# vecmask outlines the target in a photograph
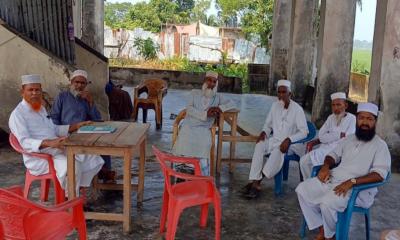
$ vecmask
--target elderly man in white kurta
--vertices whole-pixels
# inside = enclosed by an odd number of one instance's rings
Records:
[[[218,83],[218,74],[214,72],[207,72],[201,91],[197,90],[192,90],[189,102],[186,108],[187,113],[179,133],[178,138],[173,148],[173,154],[179,156],[195,157],[200,159],[200,164],[203,175],[209,175],[209,164],[211,143],[211,134],[210,129],[216,118],[220,113],[235,108],[233,102],[223,98],[223,95],[217,93]]]
[[[24,150],[30,152],[35,152],[46,153],[52,155],[54,160],[54,165],[57,177],[62,187],[66,190],[67,158],[62,148],[62,144],[69,132],[73,132],[81,126],[88,124],[90,122],[85,122],[69,125],[60,125],[58,126],[53,123],[45,109],[41,104],[42,96],[41,79],[39,75],[24,75],[22,78],[22,92],[23,99],[12,112],[9,121],[9,127],[11,131],[16,137]],[[79,192],[79,187],[89,187],[93,178],[100,170],[104,162],[100,156],[90,155],[76,155],[76,169],[77,195]],[[24,164],[30,173],[37,176],[48,173],[48,162],[39,158],[23,155]]]
[[[290,99],[291,93],[290,87],[291,83],[287,80],[278,80],[278,101],[274,102],[267,117],[262,131],[257,141],[253,155],[249,177],[250,183],[244,187],[243,194],[249,198],[258,198],[261,188],[260,184],[263,177],[272,178],[281,170],[284,162],[284,154],[290,151],[302,156],[305,151],[305,147],[302,143],[294,145],[289,148],[290,144],[306,137],[308,133],[308,129],[305,115],[303,110],[297,103]],[[264,163],[264,154],[270,154],[267,161]]]
[[[327,119],[319,131],[319,135],[318,139],[313,140],[307,144],[307,148],[311,149],[318,144],[318,148],[312,151],[301,157],[300,162],[300,167],[303,178],[305,179],[310,178],[313,166],[318,166],[323,164],[326,154],[333,150],[342,139],[347,136],[355,133],[356,122],[356,118],[353,114],[346,112],[347,106],[346,98],[346,94],[342,92],[338,92],[331,95],[331,101],[332,113]]]
[[[308,179],[298,185],[296,190],[301,208],[309,229],[314,229],[319,228],[319,234],[316,239],[334,239],[337,218],[337,212],[341,212],[345,210],[351,194],[351,190],[354,185],[378,182],[382,181],[387,177],[391,164],[391,157],[387,145],[380,137],[375,134],[375,129],[378,112],[378,107],[371,103],[359,103],[357,111],[357,118],[356,131],[354,135],[347,136],[344,140],[339,143],[337,147],[326,156],[324,163],[317,177]],[[365,208],[369,208],[373,202],[378,189],[374,188],[360,192],[356,201],[357,206]]]

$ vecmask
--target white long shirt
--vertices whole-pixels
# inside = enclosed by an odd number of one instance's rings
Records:
[[[277,101],[273,103],[270,111],[267,117],[264,125],[263,130],[267,135],[268,139],[271,136],[269,143],[268,152],[271,152],[273,148],[278,147],[286,138],[290,138],[291,142],[295,142],[302,139],[306,137],[308,133],[307,121],[302,107],[292,100],[291,99],[289,105],[287,109]],[[272,131],[273,133],[271,137]]]
[[[319,132],[319,139],[321,143],[318,148],[310,152],[311,162],[312,160],[313,165],[319,165],[323,164],[325,156],[332,150],[336,147],[338,143],[342,140],[341,135],[342,131],[347,136],[355,133],[356,122],[356,118],[352,113],[347,113],[338,124],[335,114],[331,114],[327,119],[321,128]]]
[[[13,111],[9,119],[9,127],[11,131],[16,137],[24,150],[30,152],[40,152],[39,148],[43,140],[48,139],[56,139],[56,138],[68,135],[69,125],[55,125],[49,117],[44,107],[42,107],[38,113],[34,111],[25,100],[22,100]],[[33,175],[43,174],[43,167],[48,165],[43,161],[34,157],[23,155],[24,165],[28,168]]]

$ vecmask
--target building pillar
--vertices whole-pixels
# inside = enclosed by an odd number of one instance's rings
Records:
[[[292,91],[294,94],[294,99],[299,102],[303,102],[306,86],[313,83],[312,74],[313,76],[314,51],[316,40],[316,21],[318,13],[318,8],[319,0],[294,0],[292,4],[292,9],[291,32],[289,54],[289,79],[292,83]]]
[[[74,31],[74,36],[80,39],[82,36],[82,0],[74,0],[73,3],[73,13]]]
[[[396,0],[379,0],[377,3],[377,17],[380,17],[375,21],[385,23],[375,25],[373,61],[373,71],[376,76],[370,84],[370,100],[379,103],[380,111],[377,128],[377,133],[386,141],[389,146],[393,160],[393,164],[397,170],[400,170],[400,109],[399,105],[400,99],[400,18],[398,17],[400,13],[400,1]],[[381,36],[376,36],[381,34]]]
[[[312,116],[312,120],[318,126],[322,126],[327,117],[331,112],[330,95],[335,92],[340,91],[348,93],[350,78],[352,52],[353,42],[356,7],[356,0],[321,0],[319,33],[318,60],[317,66],[318,72],[316,84],[316,92],[313,105]]]
[[[104,51],[104,0],[82,0],[82,40],[88,45],[102,54]]]
[[[275,95],[276,85],[277,81],[281,79],[288,79],[288,52],[290,44],[291,17],[292,5],[292,0],[275,0],[273,21],[272,38],[272,49],[270,68],[270,77],[268,85],[268,94]]]

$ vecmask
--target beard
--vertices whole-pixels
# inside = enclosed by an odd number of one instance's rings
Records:
[[[39,112],[42,106],[42,102],[40,101],[34,101],[28,100],[24,98],[27,103],[28,101],[28,103],[35,112]]]
[[[373,128],[367,129],[363,129],[359,126],[356,126],[356,130],[355,134],[357,138],[358,139],[362,141],[367,142],[373,139],[376,133],[375,129],[375,125]]]
[[[338,114],[335,114],[335,117],[337,125],[338,127],[340,125],[341,121],[345,116],[346,113],[344,112],[342,112]]]
[[[212,98],[215,94],[216,96],[217,91],[217,87],[216,86],[212,89],[208,88],[207,84],[205,82],[202,87],[202,92],[205,97],[210,98]]]
[[[80,92],[80,91],[77,90],[71,86],[70,89],[71,94],[75,97],[79,96]]]

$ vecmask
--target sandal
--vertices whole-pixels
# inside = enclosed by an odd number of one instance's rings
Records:
[[[261,190],[257,189],[253,187],[253,188],[250,189],[248,193],[249,194],[244,195],[249,199],[255,199],[259,197],[260,195]]]

